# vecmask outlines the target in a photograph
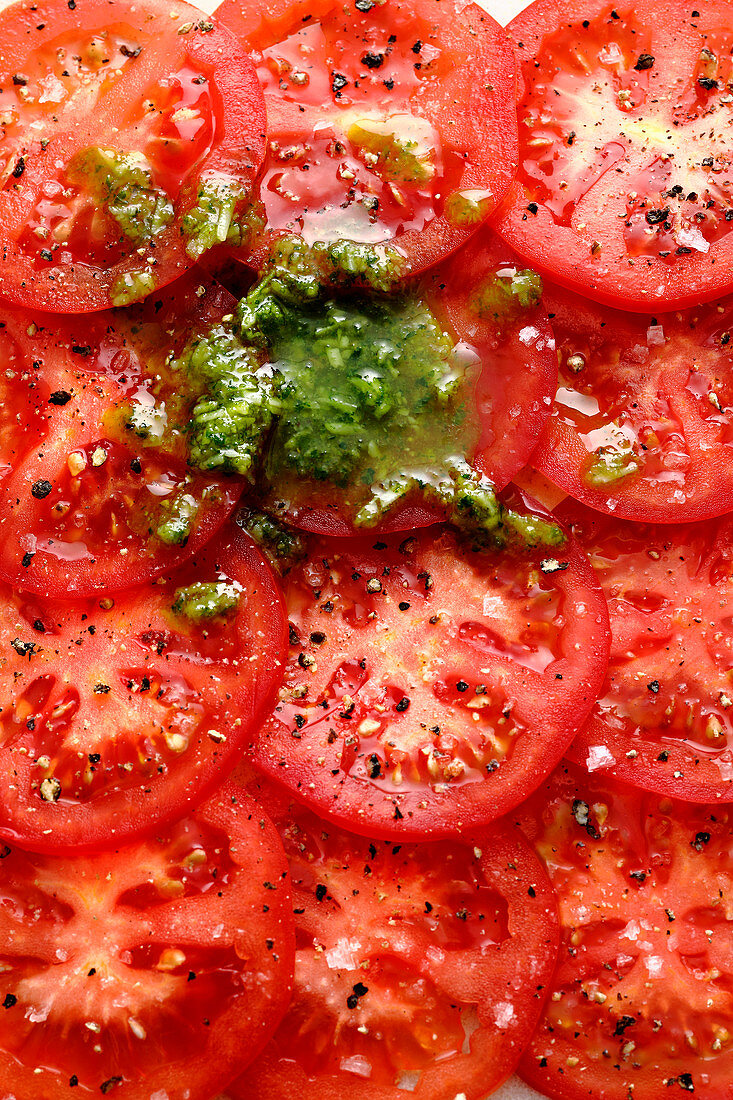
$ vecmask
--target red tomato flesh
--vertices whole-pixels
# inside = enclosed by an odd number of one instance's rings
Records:
[[[249,538],[232,527],[178,571],[149,585],[97,600],[71,602],[26,596],[4,586],[0,592],[0,635],[3,657],[0,666],[0,836],[38,850],[108,847],[174,819],[208,795],[231,768],[272,706],[282,677],[286,651],[285,622],[281,599],[271,571]],[[197,581],[222,586],[233,596],[228,614],[193,617],[172,611],[181,591]]]
[[[225,784],[215,797],[155,836],[109,853],[70,858],[28,854],[17,848],[3,848],[0,870],[4,1026],[0,1043],[0,1077],[18,1100],[66,1100],[110,1094],[123,1100],[157,1100],[162,1096],[198,1098],[215,1094],[262,1048],[288,1007],[293,965],[293,934],[287,863],[277,833],[260,808],[235,785]]]
[[[583,301],[563,291],[551,289],[544,295],[557,343],[560,368],[559,384],[552,412],[531,461],[538,470],[573,497],[598,510],[620,518],[658,523],[676,523],[713,517],[733,509],[733,354],[730,343],[733,320],[732,299],[679,312],[652,316],[621,313]]]
[[[64,312],[87,312],[135,300],[170,282],[194,263],[185,216],[197,203],[200,184],[217,180],[247,195],[264,155],[265,106],[250,57],[229,32],[188,4],[177,4],[175,12],[161,0],[147,0],[144,9],[123,0],[79,0],[71,6],[64,0],[20,1],[0,13],[0,241],[3,253],[0,293],[15,303]],[[120,182],[107,162],[118,153],[132,158],[130,175]]]
[[[270,0],[264,6],[242,5],[241,0],[224,0],[216,14],[254,53],[265,96],[268,119],[268,153],[258,190],[270,236],[283,231],[302,233],[308,242],[344,238],[371,243],[394,242],[414,274],[441,259],[461,245],[496,206],[510,184],[516,164],[516,121],[514,113],[514,59],[503,29],[474,3],[390,0],[379,4],[365,1],[346,7],[331,0],[321,0],[315,7]]]
[[[260,732],[257,765],[327,817],[359,833],[388,837],[441,837],[484,825],[514,807],[558,760],[595,702],[607,662],[608,630],[606,603],[585,557],[571,541],[557,559],[541,552],[524,555],[476,552],[461,546],[450,530],[432,529],[403,540],[391,535],[379,542],[323,539],[312,544],[309,558],[283,580],[290,627],[290,655],[280,702]]]
[[[642,7],[628,2],[614,6],[605,0],[536,0],[509,25],[508,32],[517,49],[520,64],[519,121],[520,145],[518,178],[498,216],[497,227],[522,257],[566,286],[621,309],[672,308],[718,297],[733,287],[733,150],[729,88],[733,42],[729,5],[722,0],[702,5],[700,12],[675,0],[653,0]]]
[[[146,436],[147,428],[134,432],[124,427],[134,414],[155,412],[164,426],[177,416],[173,403],[158,403],[149,378],[153,364],[162,365],[169,353],[179,351],[190,334],[216,320],[233,307],[233,298],[221,288],[192,278],[177,284],[175,290],[139,308],[100,313],[84,325],[61,317],[20,310],[12,314],[14,329],[25,325],[21,346],[22,362],[13,371],[14,402],[8,411],[7,451],[1,453],[8,471],[0,489],[0,578],[19,588],[54,598],[122,589],[155,577],[188,558],[214,536],[236,504],[243,487],[242,478],[205,475],[189,468],[185,432],[186,410],[177,412],[185,423],[160,444]],[[15,406],[24,408],[20,421],[9,419]]]
[[[454,841],[417,845],[366,840],[328,825],[269,786],[248,788],[262,800],[276,822],[290,861],[296,919],[295,997],[286,1018],[258,1061],[229,1089],[237,1100],[355,1100],[367,1090],[371,1100],[400,1100],[407,1088],[417,1100],[441,1100],[461,1093],[469,1100],[481,1100],[510,1074],[539,1015],[545,988],[554,968],[558,940],[554,898],[542,868],[518,832],[508,829],[480,832],[468,843]]]
[[[607,772],[634,785],[702,803],[733,799],[733,739],[731,669],[733,599],[729,592],[733,575],[733,523],[728,516],[712,524],[664,526],[622,524],[568,502],[557,511],[586,551],[608,599],[612,638],[611,655],[605,684],[588,720],[569,750],[571,757],[591,770]]]
[[[558,895],[562,937],[560,959],[542,1021],[520,1062],[520,1075],[551,1100],[629,1100],[657,1100],[692,1093],[703,1100],[729,1100],[733,1093],[733,1060],[729,1029],[733,1008],[732,979],[733,940],[729,916],[733,879],[730,857],[733,822],[728,806],[698,807],[640,792],[606,777],[592,776],[570,764],[558,769],[521,810],[522,823],[545,864]]]

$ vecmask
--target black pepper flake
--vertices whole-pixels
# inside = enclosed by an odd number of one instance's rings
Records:
[[[26,86],[29,82],[29,78],[23,74],[17,73],[12,76],[13,85],[18,86]]]
[[[634,68],[637,71],[643,71],[651,69],[654,66],[655,60],[654,56],[642,52],[639,56]]]
[[[120,45],[120,53],[124,56],[130,58],[137,58],[142,51],[142,47],[138,46],[131,48],[124,44]]]
[[[17,1001],[17,997],[9,992],[5,997],[3,1003],[3,1008],[8,1009],[16,1005]]]
[[[614,1036],[618,1036],[623,1035],[627,1028],[633,1026],[636,1022],[635,1018],[624,1014],[620,1019],[616,1021],[615,1027],[613,1032]]]
[[[585,829],[590,836],[595,839],[600,839],[600,834],[591,820],[589,804],[583,800],[575,799],[572,805],[572,813],[578,825]]]
[[[704,831],[699,831],[696,835],[691,844],[697,851],[703,851],[704,846],[708,844],[711,838],[711,833]]]
[[[12,640],[10,644],[19,656],[29,656],[29,661],[37,649],[35,643],[21,640],[16,638]]]
[[[326,897],[327,893],[327,887],[322,884],[317,884],[315,892],[316,899],[320,902]]]
[[[105,1095],[111,1091],[115,1087],[123,1083],[123,1077],[120,1075],[116,1075],[109,1078],[100,1085],[100,1091]]]
[[[34,555],[33,553],[29,552],[25,552],[21,561],[21,565],[25,568],[27,568],[31,565]]]
[[[359,11],[363,13],[367,13],[371,11],[374,6],[374,0],[355,0],[355,8]]]
[[[49,263],[53,261],[53,252],[48,249],[41,249],[39,254],[40,254],[41,259]]]
[[[648,690],[654,694],[658,694],[660,689],[660,685],[657,680],[653,680],[647,684]]]
[[[456,687],[457,691],[461,692],[461,693],[465,692],[469,689],[469,685],[465,680],[461,680],[457,682]]]
[[[656,225],[665,222],[671,212],[669,207],[659,209],[655,209],[647,211],[645,216],[646,220],[649,225]]]
[[[63,406],[71,400],[71,392],[61,390],[59,391],[54,391],[49,398],[49,403],[58,406]]]
[[[70,1077],[69,1082],[69,1087],[77,1087],[79,1083],[78,1077],[75,1074]],[[74,0],[69,0],[69,7],[73,9],[75,6]]]
[[[343,74],[332,72],[331,75],[331,84],[332,90],[338,97],[345,86],[347,86],[348,82],[347,78]]]
[[[365,996],[369,989],[363,983],[359,982],[353,986],[353,992],[347,998],[347,1007],[352,1010],[356,1008],[360,999]]]
[[[300,641],[300,637],[297,629],[293,623],[289,622],[288,626],[289,632],[289,645],[294,646],[299,645]]]
[[[410,705],[410,701],[408,697],[403,696],[395,706],[395,711],[400,712],[404,712],[408,709]]]
[[[411,48],[412,52],[416,54],[419,54],[422,48],[422,42],[418,39]]]
[[[534,887],[529,885],[528,890],[528,894],[532,899],[536,898],[536,891]]]
[[[398,605],[399,611],[405,611],[410,609],[410,603],[405,601],[401,601]]]
[[[370,69],[378,69],[384,64],[384,55],[382,54],[369,51],[362,56],[361,61],[363,65]]]
[[[189,971],[187,979],[188,983],[196,979],[196,973],[193,971]]]
[[[404,816],[397,805],[395,806],[393,817],[394,820],[403,820]]]
[[[89,753],[88,758],[89,762],[93,764],[98,764],[101,760],[101,754],[97,753]]]
[[[657,760],[663,762],[667,762],[669,758],[669,752],[666,750],[664,750],[658,755]]]
[[[376,754],[371,754],[365,761],[367,773],[370,779],[374,779],[379,778],[381,774],[382,766],[380,759]]]
[[[309,635],[310,642],[314,645],[319,646],[323,645],[326,640],[326,634],[320,631],[314,631]]]
[[[705,77],[700,77],[697,82],[699,86],[706,90],[710,90],[717,89],[719,85],[717,80],[713,78]]]
[[[538,203],[532,202],[527,205],[526,209],[530,214],[536,215],[538,211]]]
[[[53,486],[47,479],[41,479],[32,484],[31,493],[33,497],[39,500],[44,499],[52,492]]]

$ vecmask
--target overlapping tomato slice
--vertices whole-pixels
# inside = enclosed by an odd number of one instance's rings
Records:
[[[545,872],[517,832],[510,829],[483,831],[468,839],[421,845],[370,841],[325,824],[271,784],[249,786],[274,817],[290,861],[296,926],[295,996],[287,1016],[261,1056],[228,1091],[239,1100],[334,1100],[359,1097],[367,1088],[373,1100],[398,1100],[407,1090],[419,1100],[435,1100],[461,1093],[469,1100],[481,1100],[509,1074],[541,1010],[543,992],[555,966],[557,931],[554,901]]]
[[[0,600],[0,835],[36,850],[108,847],[172,821],[207,796],[230,770],[272,706],[283,674],[286,640],[282,602],[271,571],[249,538],[233,527],[178,571],[126,593],[83,601],[42,600],[2,588]]]

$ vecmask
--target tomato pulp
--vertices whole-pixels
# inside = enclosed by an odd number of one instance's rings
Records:
[[[728,1100],[733,1094],[729,1024],[733,1007],[731,992],[731,931],[728,916],[733,880],[730,863],[733,820],[728,806],[695,806],[639,792],[606,776],[592,776],[569,764],[560,768],[520,812],[522,823],[546,866],[558,895],[562,938],[559,963],[541,1024],[523,1056],[519,1072],[526,1081],[553,1100],[628,1100],[656,1100],[689,1092],[706,1100]]]
[[[242,5],[241,0],[224,0],[216,14],[254,53],[265,96],[268,119],[268,153],[258,190],[269,236],[285,231],[301,233],[309,243],[344,238],[374,244],[393,243],[413,274],[424,269],[456,249],[494,209],[509,185],[516,165],[515,70],[512,52],[502,28],[474,3],[428,0],[357,0],[347,6],[324,0],[316,5],[270,0],[264,6]]]
[[[539,471],[577,500],[620,518],[658,523],[676,523],[715,517],[733,508],[733,356],[730,349],[733,303],[730,299],[655,316],[624,313],[595,305],[556,288],[548,288],[545,302],[556,337],[561,375],[552,411],[531,462]]]
[[[284,577],[285,597],[290,626],[290,655],[280,701],[261,731],[256,755],[257,765],[327,817],[359,833],[389,837],[442,837],[481,826],[512,809],[558,760],[587,715],[602,684],[609,649],[606,602],[583,553],[570,541],[556,558],[540,551],[526,554],[478,552],[461,545],[450,530],[434,529],[404,538],[389,535],[380,540],[319,540],[311,545],[310,557]]]
[[[293,936],[288,867],[277,833],[261,809],[238,787],[226,783],[215,797],[148,840],[137,840],[111,853],[69,858],[30,854],[6,846],[1,852],[3,1033],[0,1042],[0,1081],[19,1100],[56,1100],[107,1095],[147,1100],[168,1096],[197,1098],[214,1094],[264,1046],[288,1006],[293,968]]]
[[[497,217],[497,227],[520,255],[562,284],[618,308],[640,310],[691,304],[721,296],[733,286],[733,147],[729,90],[732,38],[729,5],[719,0],[696,9],[673,0],[652,0],[642,8],[629,2],[537,0],[521,13],[507,28],[520,60],[519,122],[520,144],[518,177]]]
[[[227,30],[184,2],[174,12],[160,0],[147,0],[144,10],[123,0],[78,0],[12,4],[0,14],[0,241],[3,259],[0,293],[15,303],[64,312],[88,312],[135,301],[177,278],[208,247],[222,242],[246,211],[252,185],[264,154],[264,100],[250,57]]]
[[[208,795],[233,766],[273,704],[283,671],[286,641],[282,601],[271,571],[249,538],[232,527],[178,571],[151,584],[99,599],[83,601],[40,600],[3,587],[0,593],[0,633],[3,655],[0,674],[2,744],[0,748],[0,836],[37,850],[110,847],[174,819]]]
[[[558,941],[555,903],[545,872],[517,830],[495,829],[474,834],[470,843],[454,840],[430,844],[399,844],[356,837],[322,821],[270,784],[249,787],[274,817],[290,862],[296,923],[295,995],[288,1015],[261,1056],[229,1090],[239,1100],[356,1100],[367,1089],[372,1100],[399,1100],[408,1088],[417,1100],[437,1100],[460,1093],[468,1100],[481,1100],[510,1074],[539,1015],[555,962]]]

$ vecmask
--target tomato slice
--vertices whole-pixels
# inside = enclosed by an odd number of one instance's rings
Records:
[[[620,518],[659,523],[685,522],[720,515],[733,507],[733,353],[729,348],[733,323],[733,299],[678,312],[652,316],[623,313],[578,300],[565,292],[552,289],[544,296],[557,341],[560,377],[552,413],[531,462],[549,479],[579,501]]]
[[[0,293],[14,303],[71,313],[87,312],[134,301],[174,280],[207,248],[246,233],[241,224],[265,149],[265,104],[250,57],[227,30],[192,6],[148,0],[143,9],[125,0],[84,0],[72,5],[63,0],[41,0],[36,4],[14,3],[0,14],[0,237],[4,261],[0,273]]]
[[[138,1098],[211,1096],[261,1050],[288,1007],[293,967],[293,936],[287,863],[277,833],[261,809],[236,786],[226,783],[214,798],[155,837],[109,853],[70,858],[30,854],[5,846],[0,864],[4,1026],[0,1046],[0,1074],[18,1100],[52,1100],[69,1096]]]
[[[733,287],[733,176],[732,108],[728,97],[733,43],[729,5],[719,0],[695,9],[676,0],[653,0],[642,8],[631,4],[613,5],[605,0],[571,0],[560,5],[554,0],[536,0],[509,25],[508,32],[517,48],[521,68],[519,107],[520,152],[518,178],[498,216],[497,227],[520,255],[570,289],[579,289],[601,302],[627,309],[672,308],[718,297]]]
[[[424,301],[453,344],[454,364],[467,373],[455,422],[444,408],[439,438],[422,441],[422,454],[405,430],[390,452],[386,446],[377,460],[366,442],[363,461],[345,489],[326,481],[303,478],[276,468],[262,506],[299,528],[324,534],[346,536],[360,532],[354,518],[373,490],[368,484],[416,467],[430,468],[435,456],[466,452],[472,466],[501,491],[527,462],[548,417],[557,380],[557,363],[553,334],[540,296],[542,283],[530,272],[522,273],[511,250],[491,231],[482,230],[468,246],[413,287],[414,298]],[[445,518],[445,512],[414,494],[406,505],[398,507],[374,528],[383,533],[420,528]],[[517,288],[517,276],[534,285]],[[384,460],[390,457],[396,466],[389,470]],[[384,467],[375,474],[374,467],[380,460]],[[363,467],[373,467],[369,473],[362,476]]]
[[[233,526],[180,570],[143,587],[93,601],[42,600],[3,587],[0,593],[0,678],[2,743],[0,747],[0,835],[35,850],[109,847],[177,817],[208,794],[233,765],[273,705],[282,676],[286,652],[285,620],[279,590],[270,570],[251,540]]]
[[[520,1062],[520,1076],[551,1099],[657,1100],[690,1092],[705,1100],[719,1100],[730,1095],[733,1063],[729,1026],[733,1008],[729,907],[733,884],[730,859],[733,825],[729,806],[694,806],[634,790],[608,777],[592,776],[570,764],[559,769],[522,810],[522,820],[558,892],[562,939],[560,960],[541,1024]]]
[[[440,1100],[462,1094],[469,1100],[481,1100],[510,1074],[539,1016],[545,988],[553,973],[558,941],[554,896],[542,867],[517,830],[507,828],[481,832],[467,842],[398,845],[356,837],[324,822],[269,785],[251,788],[274,817],[290,861],[296,924],[295,990],[291,1009],[264,1053],[228,1091],[237,1100],[355,1100],[367,1090],[372,1100],[399,1100],[408,1088],[417,1100]]]
[[[308,5],[272,0],[261,6],[224,0],[216,14],[253,50],[265,96],[268,119],[268,152],[258,190],[270,236],[285,231],[301,233],[309,243],[345,238],[368,243],[394,243],[412,273],[425,269],[456,249],[494,209],[511,182],[516,165],[515,62],[503,29],[475,3],[410,0],[363,1],[347,7],[330,0]]]
[[[11,421],[13,435],[1,457],[9,472],[0,486],[0,578],[20,588],[53,597],[119,590],[155,577],[193,555],[219,529],[236,504],[244,483],[241,478],[201,473],[189,467],[185,433],[189,405],[183,392],[169,395],[168,403],[157,401],[153,378],[170,353],[180,349],[188,334],[211,323],[232,308],[233,298],[220,287],[192,278],[177,283],[175,291],[150,300],[146,307],[100,313],[83,325],[57,316],[18,310],[17,322],[25,318],[22,374],[11,382],[26,410],[19,420]]]
[[[612,636],[611,655],[605,684],[587,722],[571,746],[568,754],[591,771],[603,771],[642,788],[701,802],[733,799],[733,724],[729,715],[733,702],[730,674],[730,626],[733,604],[729,591],[733,577],[733,523],[728,516],[710,524],[665,526],[622,524],[567,501],[557,513],[572,529],[596,571],[608,601]]]
[[[586,558],[571,541],[557,558],[541,552],[523,554],[478,552],[461,545],[450,530],[430,529],[404,539],[313,541],[308,559],[283,579],[290,625],[290,656],[279,703],[260,732],[256,764],[325,816],[359,833],[385,837],[443,837],[481,826],[512,809],[557,762],[597,698],[607,661],[608,625],[605,600]]]

